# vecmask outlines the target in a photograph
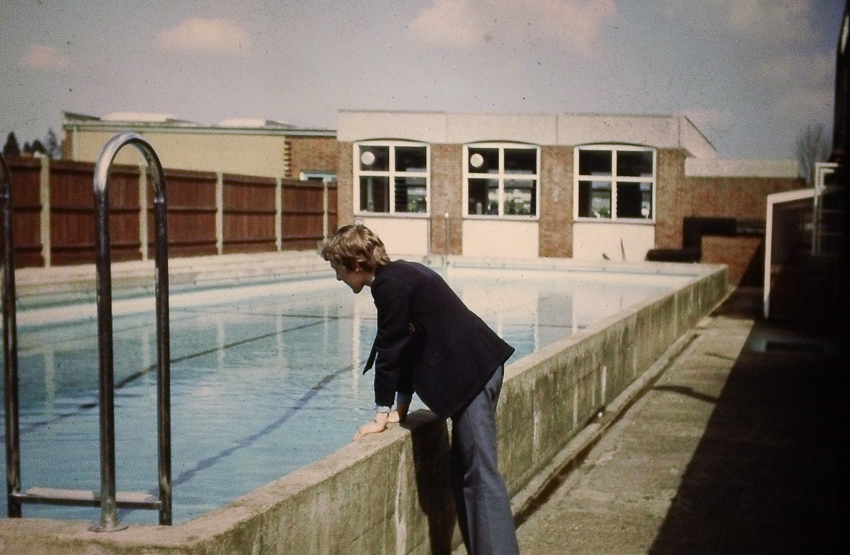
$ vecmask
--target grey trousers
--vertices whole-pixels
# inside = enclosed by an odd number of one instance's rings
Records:
[[[518,555],[519,551],[509,498],[504,481],[498,469],[495,413],[504,375],[504,367],[500,366],[480,393],[468,404],[452,416],[452,439],[450,459],[452,488],[455,500],[461,532],[469,555]]]

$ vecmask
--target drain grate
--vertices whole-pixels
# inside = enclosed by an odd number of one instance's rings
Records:
[[[792,352],[809,353],[824,353],[824,348],[822,344],[817,342],[791,341],[784,341],[770,340],[766,342],[765,349],[767,351]]]

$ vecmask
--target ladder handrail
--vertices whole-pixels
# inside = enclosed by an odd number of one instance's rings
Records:
[[[18,366],[15,267],[15,259],[13,239],[13,213],[11,177],[5,160],[0,153],[0,231],[3,242],[2,304],[5,394],[6,470],[7,482],[7,510],[9,518],[19,518],[21,514],[21,504],[15,496],[21,491],[18,389]]]
[[[120,133],[106,143],[95,166],[94,175],[98,330],[101,485],[99,497],[71,490],[50,490],[21,493],[18,388],[18,362],[12,192],[11,177],[5,160],[0,153],[0,235],[3,239],[3,265],[2,294],[5,400],[6,456],[8,517],[21,518],[21,503],[28,502],[52,504],[101,505],[100,523],[92,528],[99,531],[118,531],[117,507],[158,508],[160,525],[172,525],[171,429],[170,400],[170,344],[168,286],[167,190],[163,168],[155,151],[148,141],[136,133]],[[108,188],[110,169],[119,150],[129,144],[137,148],[146,160],[154,191],[156,331],[157,337],[158,499],[152,501],[128,494],[119,499],[116,492],[114,414],[114,390],[111,259]]]
[[[157,363],[158,466],[159,472],[159,524],[168,525],[172,524],[171,435],[170,398],[170,348],[168,284],[167,193],[163,168],[152,145],[139,134],[128,132],[116,135],[106,143],[95,166],[94,175],[97,287],[98,335],[100,372],[99,381],[101,476],[101,518],[99,530],[110,531],[118,529],[115,477],[114,394],[111,261],[109,226],[108,182],[110,169],[119,150],[129,144],[138,149],[145,159],[153,182],[155,231]]]

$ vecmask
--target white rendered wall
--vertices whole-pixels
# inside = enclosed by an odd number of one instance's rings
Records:
[[[796,178],[798,174],[798,161],[791,159],[767,160],[749,160],[707,159],[685,158],[685,176],[690,177],[749,177],[772,178]]]
[[[504,141],[514,141],[542,145],[551,145],[557,142],[557,117],[550,115],[518,114],[449,114],[447,118],[447,131],[446,142],[450,144],[460,144],[480,142]]]
[[[399,139],[424,142],[437,144],[446,142],[446,114],[437,112],[396,112],[374,111],[353,111],[343,110],[338,113],[337,138],[339,142],[351,142],[374,139]]]
[[[696,158],[716,158],[716,150],[687,117],[680,116],[573,114],[505,114],[342,110],[338,112],[337,139],[344,142],[373,139],[402,139],[426,142],[433,144],[460,144],[483,141],[514,141],[542,145],[573,145],[616,142],[645,145],[657,148],[683,148]]]
[[[539,226],[537,222],[478,220],[468,219],[463,221],[462,255],[473,257],[524,259],[539,258]]]
[[[429,255],[429,220],[422,218],[399,218],[359,217],[358,219],[367,227],[377,234],[383,242],[391,259],[423,257]]]
[[[558,119],[558,145],[576,145],[614,142],[643,145],[659,148],[683,148],[693,156],[701,158],[716,158],[716,151],[713,146],[685,116],[651,116],[580,114],[559,114]]]
[[[607,259],[615,261],[624,261],[635,262],[645,260],[647,252],[654,247],[655,237],[655,229],[654,225],[638,224],[623,224],[588,222],[578,222],[573,225],[573,259],[581,260],[601,261]]]

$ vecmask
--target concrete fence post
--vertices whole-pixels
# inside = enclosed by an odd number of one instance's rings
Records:
[[[324,178],[322,182],[323,184],[323,239],[327,239],[329,236],[329,197],[328,182]]]
[[[51,267],[51,252],[52,248],[51,233],[51,212],[50,175],[51,169],[49,156],[43,155],[39,157],[41,166],[40,171],[40,185],[39,183],[41,208],[40,217],[40,233],[42,253],[45,267]]]
[[[139,164],[139,189],[138,193],[139,209],[139,235],[141,256],[142,260],[148,260],[148,221],[147,198],[147,173],[145,165]]]
[[[275,242],[277,251],[282,251],[282,180],[280,177],[276,177],[275,200]]]
[[[222,255],[224,248],[224,195],[223,172],[216,172],[216,188],[215,192],[216,200],[216,216],[215,220],[216,230],[216,246],[218,255]]]

